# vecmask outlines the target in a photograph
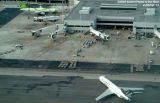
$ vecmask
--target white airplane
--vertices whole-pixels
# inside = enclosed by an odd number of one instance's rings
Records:
[[[107,35],[104,33],[102,33],[96,30],[91,27],[89,29],[90,33],[95,35],[99,37],[104,40],[109,40],[109,35]]]
[[[128,101],[131,101],[131,98],[130,98],[132,94],[140,93],[144,93],[142,91],[145,89],[141,88],[135,88],[123,87],[119,87],[117,86],[109,80],[104,76],[100,76],[99,79],[104,85],[108,87],[108,89],[97,97],[95,100],[98,101],[104,98],[105,97],[109,96],[113,94],[117,95],[118,97]],[[138,92],[139,91],[141,92]]]

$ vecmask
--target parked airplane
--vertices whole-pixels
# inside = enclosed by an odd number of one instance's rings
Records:
[[[52,12],[50,13],[58,12],[58,8],[53,8],[55,7],[49,8],[45,8],[41,6],[39,8],[35,8],[31,7],[32,8],[28,7],[27,6],[24,2],[16,0],[18,4],[18,6],[19,6],[21,10],[28,12],[34,12],[32,13],[37,14],[46,15],[44,14],[48,13]]]
[[[106,33],[101,33],[101,32],[96,30],[92,28],[92,25],[89,29],[90,33],[95,35],[96,36],[97,36],[102,39],[105,40],[109,40],[109,35],[105,34]]]
[[[117,86],[109,80],[104,76],[100,76],[99,79],[104,85],[108,87],[109,88],[95,99],[97,101],[98,101],[104,98],[105,97],[106,97],[113,94],[117,95],[118,97],[128,101],[131,101],[131,98],[130,98],[132,94],[140,93],[144,93],[142,91],[145,89],[141,88],[137,88],[123,87],[119,87]],[[141,92],[138,92],[139,91]]]

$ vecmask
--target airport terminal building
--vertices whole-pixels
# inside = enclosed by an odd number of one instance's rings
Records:
[[[80,0],[80,1],[72,10],[66,17],[64,21],[64,22],[70,30],[71,29],[78,31],[83,31],[88,29],[91,25],[95,28],[101,27],[105,27],[106,29],[109,27],[115,26],[124,27],[130,27],[133,29],[133,33],[135,34],[138,33],[142,33],[146,32],[149,33],[153,33],[153,28],[155,27],[159,29],[160,29],[160,7],[145,7],[141,5],[143,4],[123,4],[117,3],[117,0]]]

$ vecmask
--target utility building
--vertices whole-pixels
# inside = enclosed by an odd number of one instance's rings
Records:
[[[80,0],[80,1],[70,12],[66,17],[64,21],[64,22],[67,26],[69,30],[70,29],[78,31],[83,31],[88,29],[89,31],[89,27],[92,25],[94,28],[101,27],[111,27],[116,27],[114,26],[123,27],[129,27],[133,29],[133,32],[134,34],[139,33],[153,33],[153,30],[156,25],[157,29],[160,29],[160,7],[145,7],[141,5],[143,4],[123,4],[117,3],[117,0]]]

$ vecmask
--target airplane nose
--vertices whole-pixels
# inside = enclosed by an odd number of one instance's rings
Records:
[[[105,77],[103,76],[101,76],[100,75],[99,80],[101,80]]]
[[[128,97],[128,101],[131,101],[130,97],[129,99]]]

